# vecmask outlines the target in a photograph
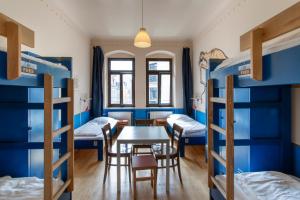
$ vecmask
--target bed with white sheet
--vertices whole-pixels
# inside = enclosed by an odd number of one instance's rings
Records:
[[[180,157],[184,157],[184,148],[185,144],[198,144],[205,145],[206,141],[206,134],[207,130],[205,125],[193,119],[186,115],[182,114],[172,114],[167,117],[168,129],[172,129],[174,123],[175,123],[183,128],[183,133],[181,141]]]
[[[113,131],[114,129],[115,131],[118,120],[115,119],[110,117],[98,117],[86,123],[78,128],[74,130],[75,148],[78,149],[98,149],[98,160],[102,161],[103,159],[103,139],[102,128],[105,124],[109,123]]]
[[[175,123],[183,128],[183,133],[182,137],[195,137],[200,136],[205,137],[206,131],[206,126],[195,120],[186,115],[182,114],[171,114],[167,119],[168,125],[171,127],[173,127],[174,122]]]
[[[234,189],[235,195],[235,200],[300,200],[300,179],[296,178],[296,177],[279,172],[273,171],[263,171],[261,172],[250,172],[235,174],[235,185]],[[223,175],[219,175],[215,178],[220,184],[224,190],[226,186],[226,177]]]
[[[3,176],[5,177],[0,177],[0,200],[40,200],[44,198],[44,179],[42,179],[35,177],[29,177],[13,178],[9,176]],[[63,184],[63,183],[64,182],[59,179],[54,179],[53,182],[53,193],[55,194]]]

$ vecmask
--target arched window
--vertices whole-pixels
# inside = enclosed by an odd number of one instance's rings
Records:
[[[156,107],[171,106],[173,105],[172,92],[172,59],[170,58],[148,58],[146,59],[147,67],[146,71],[147,87],[147,106],[152,107]]]
[[[108,103],[107,101],[109,107],[133,107],[135,104],[135,77],[134,79],[135,71],[135,60],[131,54],[126,53],[125,55],[123,51],[115,51],[110,53],[109,57],[107,59],[107,71],[108,79],[107,85]],[[115,57],[120,56],[121,57]]]

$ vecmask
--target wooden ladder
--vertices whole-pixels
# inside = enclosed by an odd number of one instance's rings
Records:
[[[233,75],[231,75],[226,77],[226,98],[214,97],[214,84],[212,79],[208,80],[208,182],[209,188],[217,187],[220,192],[221,192],[225,199],[230,200],[234,200],[234,124],[234,102],[233,97],[234,83],[234,79]],[[214,123],[214,103],[221,104],[225,104],[226,114],[226,129],[224,129],[215,124]],[[216,133],[223,134],[226,138],[226,160],[217,153],[214,149],[214,134],[218,134]],[[226,189],[225,191],[215,177],[214,160],[216,160],[223,165],[226,169]]]
[[[45,73],[44,78],[44,200],[57,200],[67,188],[68,193],[69,192],[73,191],[74,184],[73,180],[74,164],[74,141],[73,137],[74,129],[73,112],[74,114],[73,107],[74,92],[73,88],[74,86],[73,79],[67,79],[67,97],[53,99],[53,79],[51,75]],[[53,104],[61,104],[63,103],[67,103],[67,125],[57,130],[52,131],[53,109]],[[55,137],[65,133],[66,131],[67,137],[67,153],[60,157],[57,161],[53,163],[53,140]],[[67,160],[67,179],[59,190],[53,195],[53,172],[65,162]]]

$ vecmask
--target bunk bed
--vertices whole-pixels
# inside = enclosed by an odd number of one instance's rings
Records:
[[[26,27],[4,15],[0,14],[0,35],[7,37],[7,51],[0,51],[0,90],[1,94],[6,94],[0,96],[0,114],[1,118],[0,129],[0,199],[43,199],[47,200],[58,199],[71,199],[73,190],[74,146],[73,132],[74,132],[73,110],[74,94],[73,82],[71,74],[72,60],[71,58],[42,57],[28,52],[21,52],[21,43],[34,48],[34,32]]]
[[[175,123],[180,126],[184,129],[182,137],[180,143],[181,143],[180,156],[184,158],[185,152],[185,145],[188,144],[198,144],[205,145],[206,143],[206,135],[207,129],[206,131],[206,126],[184,114],[172,114],[168,116],[167,121],[169,131],[171,132],[174,123]]]
[[[241,57],[225,61],[219,60],[210,61],[207,98],[208,140],[208,185],[210,189],[210,198],[215,200],[232,199],[299,199],[300,183],[294,172],[291,133],[291,86],[300,84],[300,38],[298,33],[300,26],[300,2],[296,4],[245,34],[241,36],[241,52],[250,48],[249,52],[243,53]],[[277,43],[263,45],[264,42]]]
[[[110,123],[112,128],[112,133],[116,133],[118,120],[115,119],[110,117],[100,117],[93,119],[76,129],[75,128],[74,135],[75,145],[75,149],[97,149],[98,153],[98,160],[101,161],[103,160],[103,138],[102,129],[105,124]]]

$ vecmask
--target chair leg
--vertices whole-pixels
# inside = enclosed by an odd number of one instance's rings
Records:
[[[134,199],[136,199],[136,170],[131,171],[133,172],[133,191]]]
[[[154,181],[153,177],[154,177],[153,169],[149,170],[151,171],[151,186],[153,189],[154,185]]]
[[[130,156],[128,156],[127,159],[128,165],[129,177],[129,181],[131,184],[131,165]]]
[[[103,184],[105,184],[107,175],[108,167],[109,167],[108,160],[109,159],[111,158],[106,157],[105,162],[105,169],[103,181]]]
[[[172,160],[172,166],[174,172],[175,170],[174,157]]]
[[[155,168],[154,171],[154,188],[153,186],[154,194],[154,198],[156,198],[157,194],[157,168]]]
[[[179,178],[181,183],[182,183],[181,171],[180,164],[180,159],[181,158],[177,157],[177,165]]]
[[[110,165],[112,162],[112,158],[110,156],[108,160],[109,161],[108,164],[108,170],[110,170],[111,166]]]

